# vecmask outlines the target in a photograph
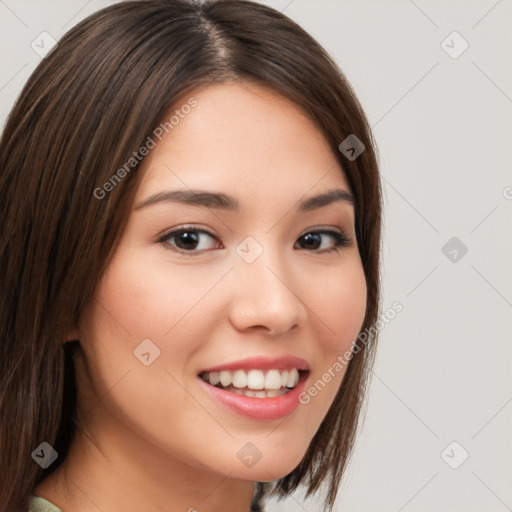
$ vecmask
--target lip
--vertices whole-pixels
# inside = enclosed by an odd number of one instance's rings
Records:
[[[259,420],[274,420],[282,418],[292,413],[299,406],[299,395],[305,389],[306,382],[309,377],[309,371],[303,371],[296,386],[286,394],[276,397],[262,398],[248,397],[218,388],[210,384],[199,377],[198,380],[205,390],[215,401],[220,403],[229,410],[252,419]],[[237,369],[242,369],[242,367],[237,367]],[[224,365],[222,368],[227,369]]]
[[[273,358],[265,357],[251,357],[228,363],[219,365],[201,370],[198,374],[208,372],[218,372],[224,370],[254,369],[267,370],[271,369],[286,370],[294,368],[305,371],[310,369],[307,361],[301,358],[294,356],[282,356]]]

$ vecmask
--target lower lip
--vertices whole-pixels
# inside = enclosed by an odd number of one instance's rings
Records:
[[[262,398],[248,397],[218,388],[210,384],[199,378],[201,384],[210,395],[215,399],[231,410],[243,416],[259,420],[273,420],[282,418],[290,414],[297,408],[300,403],[298,397],[303,390],[309,373],[303,373],[295,387],[285,394],[277,397]]]

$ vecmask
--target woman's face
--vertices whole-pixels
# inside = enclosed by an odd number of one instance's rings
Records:
[[[366,304],[366,284],[354,230],[354,207],[347,199],[350,190],[343,171],[318,128],[292,103],[268,89],[248,83],[230,83],[205,87],[190,95],[198,102],[193,108],[180,109],[190,97],[175,106],[179,119],[143,161],[143,177],[122,239],[79,326],[79,336],[86,355],[89,373],[79,384],[83,408],[89,400],[88,424],[95,437],[140,453],[154,452],[161,463],[254,481],[274,480],[291,472],[301,460],[340,387],[346,367],[340,371],[337,357],[349,350],[362,325]],[[298,401],[298,396],[320,379],[319,391],[304,404]],[[338,190],[329,200],[309,201],[312,197]]]

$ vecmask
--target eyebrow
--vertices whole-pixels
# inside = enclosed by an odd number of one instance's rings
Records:
[[[237,199],[224,193],[220,193],[189,189],[189,190],[166,191],[154,194],[136,205],[135,211],[151,205],[170,202],[195,206],[199,206],[236,212],[240,211],[240,206]],[[301,200],[296,208],[299,213],[307,212],[324,207],[333,203],[345,203],[354,206],[355,202],[354,197],[350,192],[342,189],[333,189]]]

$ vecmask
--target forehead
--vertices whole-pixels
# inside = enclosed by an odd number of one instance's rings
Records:
[[[167,189],[199,188],[228,190],[238,197],[254,198],[262,194],[275,196],[284,193],[300,196],[312,189],[343,188],[349,190],[347,181],[340,164],[320,129],[299,106],[267,87],[248,82],[232,82],[202,87],[179,99],[164,118],[161,140],[155,137],[156,146],[144,160],[142,169],[143,175],[136,199]]]

